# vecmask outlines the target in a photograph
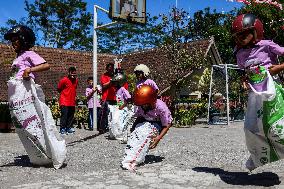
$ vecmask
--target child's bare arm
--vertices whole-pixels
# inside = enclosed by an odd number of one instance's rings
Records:
[[[45,71],[49,69],[50,69],[50,65],[48,63],[44,63],[42,64],[41,64],[37,66],[25,69],[24,73],[23,74],[23,78],[25,79],[29,79],[29,74],[32,72],[38,72]]]
[[[157,137],[153,138],[153,142],[152,143],[149,147],[151,149],[155,148],[158,144],[160,141],[168,131],[171,126],[172,125],[169,125],[165,127],[164,126],[161,132]]]
[[[277,65],[273,65],[269,67],[269,71],[272,76],[277,74],[284,70],[284,62],[281,64]]]

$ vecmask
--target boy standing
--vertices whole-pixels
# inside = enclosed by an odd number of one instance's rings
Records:
[[[76,102],[76,90],[78,85],[78,81],[75,67],[70,67],[68,70],[68,76],[64,76],[59,82],[58,86],[58,90],[60,93],[59,103],[61,111],[60,128],[60,133],[63,134],[74,133],[75,131],[73,127],[72,128],[73,123],[75,110]]]

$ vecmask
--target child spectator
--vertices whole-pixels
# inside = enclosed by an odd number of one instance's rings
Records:
[[[93,88],[93,77],[89,77],[87,80],[88,86],[86,89],[86,92],[85,92],[87,100],[87,104],[89,111],[88,126],[89,130],[93,130],[93,110],[94,106],[93,95],[96,91],[97,93],[97,100],[96,104],[97,112],[97,131],[99,131],[100,125],[99,127],[100,122],[100,118],[101,104],[100,105],[101,88],[99,84],[97,87]]]
[[[145,65],[144,64],[140,64],[135,67],[134,72],[136,76],[137,79],[136,88],[140,88],[139,87],[144,84],[146,85],[149,85],[154,88],[157,92],[157,95],[159,90],[159,89],[156,83],[152,80],[148,78],[150,73],[150,72],[149,68]]]
[[[112,82],[116,89],[116,96],[117,106],[112,106],[110,112],[111,112],[110,127],[110,138],[112,138],[124,141],[127,140],[127,130],[128,132],[127,123],[128,121],[132,115],[132,113],[131,108],[127,106],[131,99],[131,96],[124,86],[126,79],[125,75],[121,73],[117,73],[112,79]]]

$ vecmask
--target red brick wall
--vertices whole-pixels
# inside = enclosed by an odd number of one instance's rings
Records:
[[[77,69],[78,77],[79,79],[78,96],[84,95],[86,85],[86,81],[89,76],[92,76],[92,66],[93,56],[91,52],[84,52],[68,50],[38,47],[34,47],[32,50],[36,52],[41,56],[50,64],[51,68],[49,71],[42,72],[38,74],[38,78],[36,82],[42,85],[45,94],[47,98],[50,98],[59,95],[56,89],[57,88],[57,84],[61,77],[67,74],[67,69],[71,66],[75,66]],[[13,50],[12,47],[4,44],[0,44],[0,63],[1,67],[0,84],[1,89],[0,92],[0,101],[7,101],[7,87],[6,82],[9,78],[10,72],[10,67],[12,62],[16,55]],[[117,56],[108,54],[98,54],[98,78],[104,73],[106,64],[115,62],[112,60]]]
[[[78,78],[79,78],[78,96],[84,95],[86,85],[86,81],[89,76],[92,76],[92,66],[93,56],[91,52],[86,52],[69,50],[40,47],[34,47],[33,50],[41,56],[50,64],[51,68],[49,71],[38,73],[39,76],[36,82],[42,85],[45,94],[48,99],[59,95],[56,89],[57,88],[57,84],[61,77],[67,74],[67,69],[71,66],[75,66],[77,69]],[[116,56],[118,55],[104,54],[98,54],[98,82],[101,75],[104,73],[106,64],[113,63],[116,57],[123,58],[121,65],[127,74],[133,73],[135,66],[139,64],[145,64],[149,67],[151,72],[150,76],[157,84],[161,91],[162,90],[169,86],[179,78],[192,71],[184,69],[177,73],[173,72],[173,64],[168,58],[167,54],[159,49],[151,49],[147,50]],[[4,44],[0,44],[0,63],[1,67],[0,84],[1,89],[0,92],[0,101],[7,101],[7,87],[6,82],[9,78],[11,64],[16,55],[13,50],[12,47]],[[205,52],[209,45],[209,40],[201,40],[187,44],[188,54],[193,53],[192,49],[196,48],[201,49],[205,54]]]

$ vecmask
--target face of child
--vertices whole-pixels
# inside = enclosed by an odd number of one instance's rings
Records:
[[[253,32],[252,30],[246,30],[242,32],[241,32],[237,34],[236,33],[235,40],[235,41],[237,44],[238,45],[243,47],[248,45],[253,44],[254,41],[254,37]]]
[[[15,52],[20,52],[21,48],[21,45],[18,37],[17,36],[13,36],[11,39],[11,42]]]
[[[150,104],[144,104],[146,105],[142,105],[141,108],[145,111],[149,111],[154,109],[154,107]]]
[[[93,86],[93,80],[88,80],[87,82],[89,86]]]
[[[146,77],[144,77],[144,73],[141,71],[136,71],[135,74],[138,81],[142,80]]]

